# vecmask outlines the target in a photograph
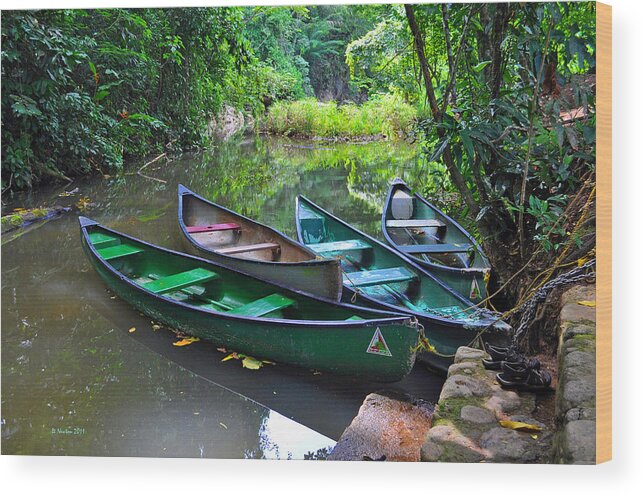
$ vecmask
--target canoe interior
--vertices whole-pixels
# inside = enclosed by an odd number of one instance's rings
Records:
[[[423,201],[403,184],[394,184],[385,207],[385,229],[393,245],[407,255],[420,261],[450,267],[458,268],[489,269],[488,261],[467,233],[439,210]]]
[[[205,201],[191,194],[187,193],[182,195],[182,220],[186,228],[186,234],[198,245],[206,250],[216,252],[220,254],[239,258],[269,262],[302,262],[315,260],[315,256],[291,240],[271,229],[227,210]],[[214,226],[209,230],[204,228],[199,232],[189,232],[198,230],[195,226]]]
[[[307,297],[296,292],[255,279],[217,265],[193,258],[155,248],[97,225],[91,225],[86,227],[88,234],[88,241],[97,250],[98,256],[133,283],[156,294],[188,305],[196,309],[205,309],[240,316],[268,319],[285,319],[295,321],[352,321],[384,318],[382,314],[331,303]]]
[[[474,310],[469,309],[471,303],[461,298],[414,265],[369,237],[328,215],[324,211],[300,196],[298,203],[297,217],[299,232],[302,242],[322,256],[333,256],[339,258],[344,275],[345,287],[359,292],[377,301],[398,307],[402,310],[409,310],[464,322],[478,320]]]

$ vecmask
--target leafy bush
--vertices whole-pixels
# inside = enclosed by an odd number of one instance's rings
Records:
[[[2,189],[29,187],[43,177],[83,174],[95,169],[114,171],[122,167],[124,157],[145,155],[160,150],[170,141],[181,147],[204,144],[208,123],[221,107],[229,74],[238,73],[249,60],[248,48],[241,29],[241,8],[199,8],[191,9],[12,11],[2,12]]]
[[[413,126],[417,117],[415,108],[405,102],[397,95],[386,94],[377,96],[359,106],[353,103],[339,105],[334,101],[322,103],[314,99],[306,99],[290,102],[286,101],[278,102],[270,107],[262,125],[264,132],[287,135],[329,137],[356,137],[374,135],[383,135],[390,139],[396,139],[409,133]]]

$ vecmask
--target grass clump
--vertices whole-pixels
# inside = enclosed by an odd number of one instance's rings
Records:
[[[410,133],[417,117],[417,110],[407,103],[398,95],[386,94],[377,96],[359,106],[353,103],[338,104],[334,101],[320,102],[313,98],[294,101],[280,101],[271,106],[261,126],[264,132],[289,136],[335,138],[353,138],[369,136],[382,136],[388,139],[399,139]]]

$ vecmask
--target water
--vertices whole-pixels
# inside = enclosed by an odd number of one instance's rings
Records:
[[[418,366],[406,380],[393,384],[363,383],[278,364],[253,371],[242,368],[239,360],[221,361],[224,356],[211,344],[200,342],[184,347],[171,346],[176,337],[165,329],[154,331],[149,320],[120,300],[112,298],[81,252],[76,214],[69,214],[16,237],[2,236],[2,454],[248,458],[323,458],[356,414],[366,394],[378,392],[436,401],[443,380]],[[143,171],[167,183],[137,176],[138,163],[121,177],[107,178],[97,176],[64,186],[54,185],[12,199],[7,208],[72,203],[86,197],[92,204],[84,214],[108,226],[162,246],[180,250],[182,245],[176,222],[176,188],[180,182],[204,196],[295,237],[293,200],[300,193],[365,231],[379,237],[381,207],[391,178],[404,177],[411,185],[430,180],[414,146],[403,144],[328,145],[254,138],[169,162],[160,160]],[[58,197],[59,192],[79,188],[76,196]]]

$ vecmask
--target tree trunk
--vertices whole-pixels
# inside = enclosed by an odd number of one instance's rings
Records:
[[[483,244],[501,282],[509,278],[515,271],[509,255],[510,247],[514,243],[515,231],[507,228],[511,220],[501,202],[495,202],[476,222],[480,233],[483,239]],[[413,7],[405,4],[405,10],[410,29],[413,37],[421,74],[425,84],[426,94],[433,118],[438,123],[442,122],[442,113],[438,104],[424,50],[424,42],[414,14]],[[448,143],[443,151],[443,159],[453,183],[469,208],[472,216],[477,217],[481,210],[474,198],[464,178],[453,159],[450,146]],[[481,170],[476,170],[478,187],[485,188],[482,183]],[[437,132],[439,138],[444,139],[445,131],[438,127]],[[479,192],[481,198],[485,198],[485,191]]]
[[[417,24],[413,10],[411,5],[405,4],[404,6],[410,29],[413,36],[414,44],[421,72],[425,85],[426,94],[433,118],[438,123],[442,122],[442,114],[436,98],[431,76],[424,51],[424,43],[421,32]],[[465,180],[452,157],[450,145],[447,144],[442,155],[449,174],[455,186],[465,201],[474,217],[479,213],[480,209],[467,185]],[[439,139],[445,139],[445,133],[443,129],[438,128],[437,132]],[[445,94],[444,98],[449,98]]]
[[[498,98],[502,82],[502,44],[506,27],[509,19],[510,6],[506,3],[498,3],[495,7],[495,12],[492,37],[490,50],[491,60],[491,67],[489,83],[492,99]]]

